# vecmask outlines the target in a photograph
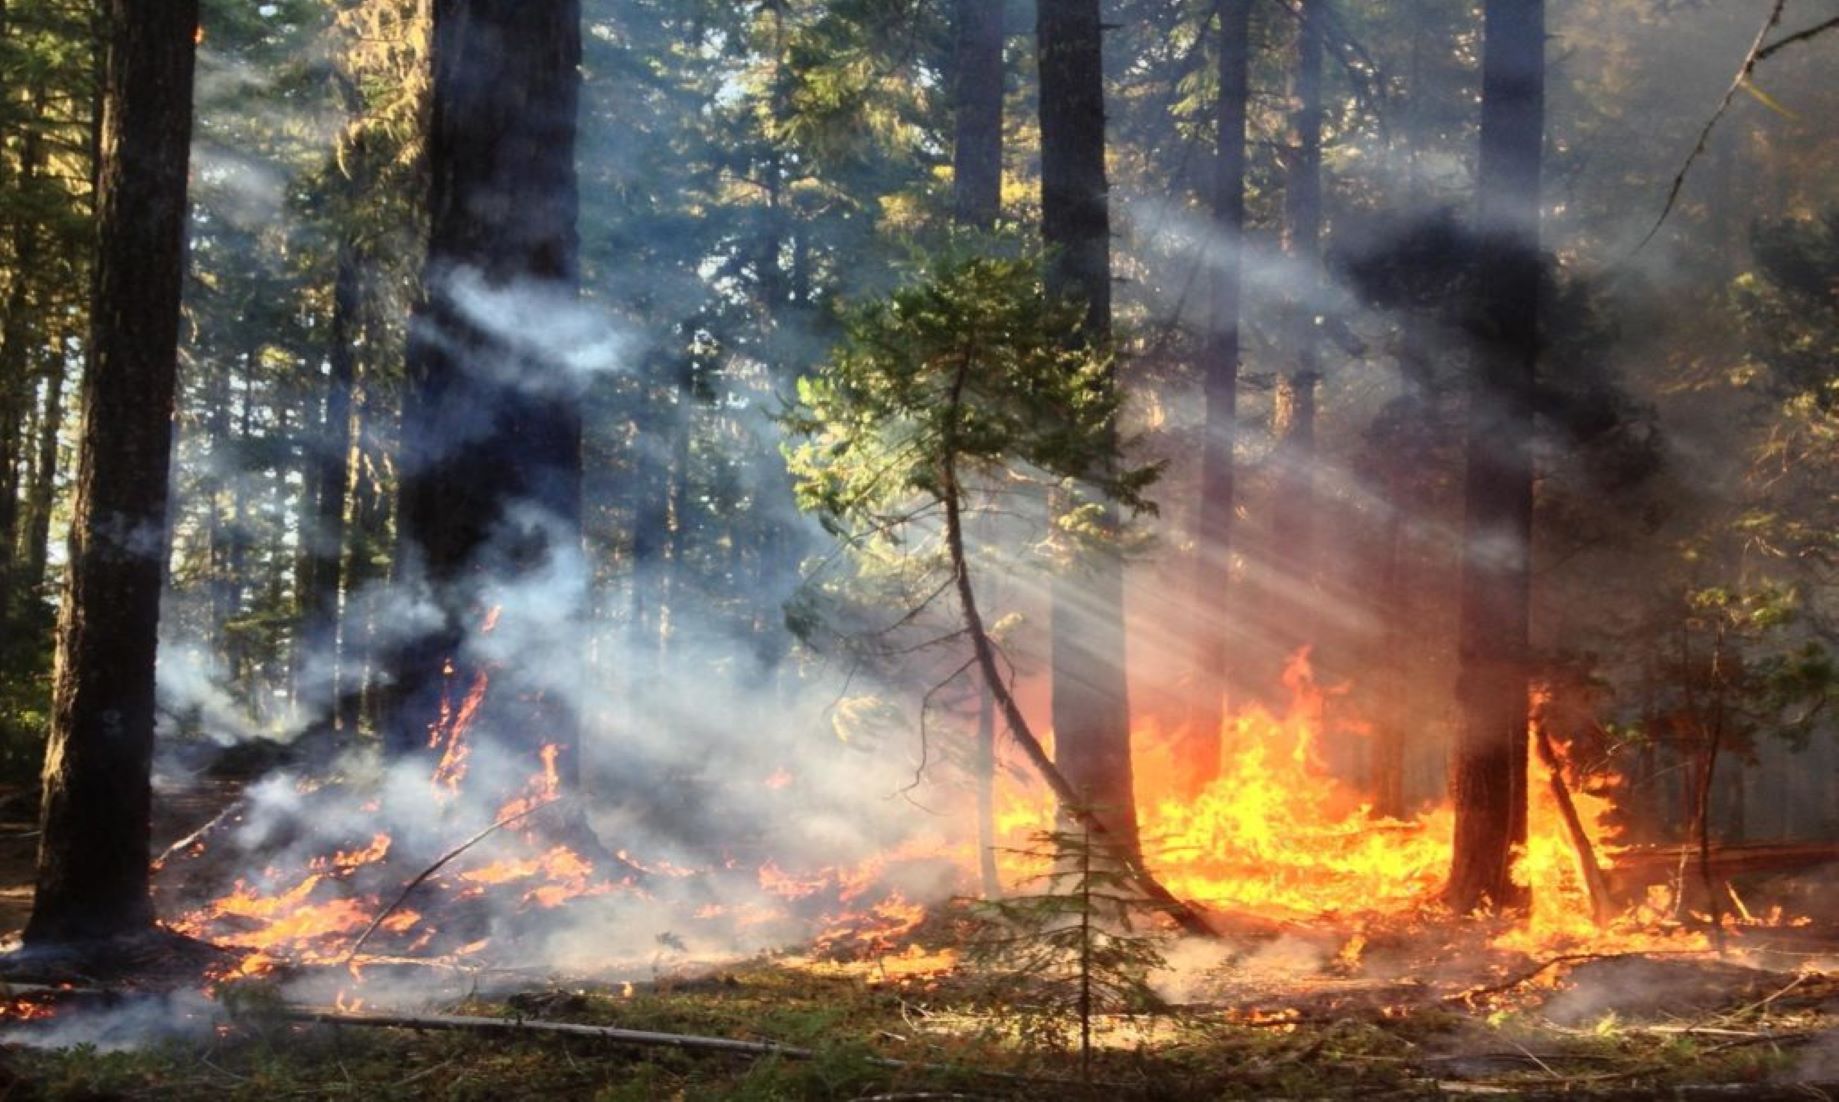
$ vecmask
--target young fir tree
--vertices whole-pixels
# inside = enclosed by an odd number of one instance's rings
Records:
[[[1056,795],[1064,813],[1094,833],[1144,891],[1195,935],[1214,933],[1194,911],[1167,892],[1143,866],[1132,835],[1115,835],[1044,751],[1012,693],[976,597],[965,546],[966,514],[981,507],[983,491],[999,477],[1010,480],[1034,472],[1065,487],[1081,481],[1091,493],[1083,512],[1060,520],[1083,540],[1112,541],[1119,535],[1108,514],[1117,506],[1139,513],[1153,508],[1143,495],[1160,468],[1129,463],[1113,427],[1121,398],[1111,382],[1109,349],[1101,344],[1070,344],[1064,337],[1081,326],[1086,304],[1048,294],[1041,264],[1031,258],[974,256],[937,261],[925,277],[860,310],[846,322],[845,339],[829,363],[799,383],[800,404],[787,420],[804,441],[788,450],[800,502],[837,535],[855,545],[916,540],[936,531],[947,579],[934,592],[954,592],[977,670],[992,690],[1011,736]]]
[[[1161,948],[1168,935],[1146,920],[1161,908],[1138,890],[1131,871],[1112,848],[1097,843],[1087,822],[1069,828],[1035,833],[1032,846],[1010,852],[1052,868],[1031,881],[1044,890],[978,903],[973,912],[977,924],[968,945],[967,959],[993,976],[992,992],[1007,1008],[1025,1008],[1019,1019],[1023,1040],[1059,1046],[1071,1028],[1077,1028],[1083,1077],[1091,1078],[1093,1016],[1102,1013],[1154,1010],[1162,1003],[1147,981],[1150,973],[1166,964]]]

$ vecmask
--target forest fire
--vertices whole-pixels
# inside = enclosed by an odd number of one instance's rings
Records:
[[[764,929],[805,941],[827,956],[883,956],[913,949],[911,937],[943,894],[971,892],[979,858],[969,841],[923,833],[852,864],[809,868],[787,856],[769,856],[751,868],[732,861],[692,869],[620,851],[610,870],[534,825],[537,813],[561,799],[556,746],[546,745],[521,792],[498,807],[491,828],[416,877],[387,832],[311,860],[298,876],[271,869],[188,914],[175,925],[184,932],[252,952],[232,970],[249,976],[287,965],[363,965],[368,959],[453,961],[485,954],[493,943],[493,915],[523,922],[571,903],[621,893],[667,908],[654,889],[666,881],[694,883],[723,899],[699,904],[683,915],[687,928],[706,931]],[[1281,680],[1289,701],[1280,710],[1252,705],[1227,719],[1222,772],[1190,800],[1178,796],[1178,740],[1152,728],[1138,732],[1138,808],[1149,866],[1175,893],[1217,914],[1298,927],[1327,924],[1350,932],[1340,952],[1352,968],[1363,950],[1362,923],[1380,920],[1430,923],[1449,861],[1452,811],[1434,806],[1405,821],[1375,818],[1353,785],[1334,776],[1321,759],[1325,738],[1362,736],[1358,723],[1330,720],[1333,691],[1317,685],[1305,651],[1291,660]],[[1497,948],[1525,951],[1691,949],[1708,943],[1649,899],[1636,900],[1599,921],[1582,863],[1545,765],[1533,758],[1527,841],[1516,858],[1515,878],[1529,889],[1530,907],[1493,939]],[[997,819],[998,863],[1006,888],[1025,891],[1043,868],[1025,853],[1033,836],[1055,826],[1052,799],[1003,775]],[[1597,860],[1613,866],[1616,853],[1610,798],[1566,789]],[[924,867],[936,870],[934,896],[904,888]],[[466,744],[464,721],[444,732],[447,746]],[[454,718],[478,711],[472,700]]]
[[[1175,894],[1217,912],[1298,924],[1433,918],[1449,863],[1454,814],[1447,804],[1429,807],[1406,820],[1377,818],[1357,788],[1331,773],[1321,758],[1327,736],[1363,738],[1367,728],[1353,720],[1330,721],[1329,701],[1338,691],[1317,684],[1305,649],[1292,658],[1281,677],[1288,701],[1280,710],[1252,704],[1225,720],[1221,772],[1190,800],[1179,795],[1185,768],[1177,755],[1188,741],[1153,727],[1137,732],[1134,762],[1139,822],[1149,866]],[[1529,890],[1526,911],[1493,939],[1498,948],[1535,952],[1586,947],[1595,951],[1635,951],[1645,948],[1688,949],[1708,945],[1708,938],[1675,920],[1668,889],[1629,902],[1598,920],[1579,846],[1571,835],[1549,771],[1530,746],[1527,838],[1514,857],[1514,881]],[[1007,785],[1000,791],[999,836],[1008,850],[998,861],[1011,883],[1042,871],[1014,854],[1033,833],[1054,829],[1053,803],[1037,792]],[[1613,799],[1565,782],[1565,796],[1574,806],[1596,863],[1612,869],[1618,848]],[[1780,910],[1757,921],[1760,926],[1781,923]]]

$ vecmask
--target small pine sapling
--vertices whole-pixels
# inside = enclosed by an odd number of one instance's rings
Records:
[[[1162,949],[1169,936],[1153,920],[1167,909],[1139,889],[1134,873],[1119,859],[1116,848],[1095,840],[1090,817],[1070,818],[1062,829],[1036,832],[1031,846],[1010,851],[1022,859],[1050,867],[1027,883],[1043,889],[972,904],[973,930],[967,946],[967,960],[991,978],[988,995],[1018,1017],[1023,1041],[1060,1047],[1076,1028],[1083,1076],[1090,1080],[1094,1018],[1099,1014],[1154,1011],[1163,1005],[1147,981],[1152,972],[1166,965]]]

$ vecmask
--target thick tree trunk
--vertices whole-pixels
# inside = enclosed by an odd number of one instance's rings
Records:
[[[954,104],[955,122],[953,195],[955,219],[959,224],[980,229],[991,228],[999,217],[1001,204],[1003,97],[1004,92],[1003,39],[1004,4],[994,0],[955,0]]]
[[[587,604],[586,579],[577,562],[581,528],[579,387],[560,348],[549,345],[543,309],[570,309],[579,285],[575,138],[580,86],[580,0],[533,5],[512,0],[435,0],[433,11],[433,92],[428,152],[430,229],[424,297],[410,327],[402,444],[401,531],[404,569],[423,572],[445,622],[411,642],[397,659],[399,688],[386,729],[388,744],[400,753],[422,747],[450,686],[468,687],[487,675],[496,683],[480,716],[481,731],[514,747],[559,746],[558,772],[567,780],[576,772],[576,719],[563,698],[577,654],[569,624],[532,619],[577,615]],[[515,668],[490,671],[461,643],[493,615],[499,586],[511,591],[552,571],[568,591],[526,608],[503,607],[497,631],[545,648],[541,655],[525,650]]]
[[[1098,348],[1110,340],[1111,289],[1100,0],[1041,0],[1038,6],[1043,235],[1052,252],[1047,274],[1049,294],[1084,303],[1083,329],[1070,339]],[[1056,762],[1075,792],[1101,815],[1109,833],[1133,852],[1137,847],[1125,658],[1123,562],[1119,548],[1107,538],[1102,545],[1080,550],[1054,580],[1052,591],[1052,711]],[[1098,523],[1108,536],[1119,523],[1114,504],[1102,503]]]
[[[89,361],[82,388],[85,415],[74,501],[68,586],[60,617],[51,735],[46,753],[35,903],[24,937],[28,945],[96,939],[146,932],[154,919],[149,887],[151,764],[154,737],[155,667],[179,326],[197,12],[197,0],[168,0],[158,5],[109,0],[105,114]]]
[[[1316,401],[1320,370],[1315,318],[1318,308],[1315,275],[1320,265],[1322,212],[1323,34],[1326,0],[1301,0],[1297,13],[1294,69],[1291,75],[1291,117],[1284,190],[1285,242],[1298,284],[1289,314],[1287,361],[1277,375],[1272,427],[1276,445],[1272,460],[1275,479],[1272,503],[1273,568],[1280,579],[1275,595],[1274,636],[1286,652],[1315,641],[1314,586],[1317,566],[1313,535],[1315,515]]]
[[[1545,42],[1543,0],[1488,0],[1485,9],[1483,87],[1478,217],[1480,236],[1474,377],[1469,409],[1460,613],[1460,722],[1454,763],[1455,841],[1447,901],[1458,912],[1511,901],[1510,854],[1517,819],[1523,822],[1528,713],[1530,554],[1533,490],[1531,446],[1540,272],[1539,245]]]
[[[1212,258],[1213,293],[1208,330],[1200,365],[1205,405],[1197,546],[1196,623],[1191,630],[1195,653],[1192,688],[1190,778],[1195,791],[1218,775],[1222,748],[1223,705],[1229,689],[1228,658],[1232,544],[1236,501],[1234,448],[1237,434],[1237,393],[1240,364],[1241,262],[1245,216],[1246,136],[1252,0],[1225,0],[1220,9],[1219,96],[1216,106],[1216,164],[1211,209],[1218,242]]]

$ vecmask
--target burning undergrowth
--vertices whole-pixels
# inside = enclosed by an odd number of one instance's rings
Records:
[[[682,701],[626,728],[623,784],[592,773],[577,790],[564,782],[555,745],[509,745],[482,730],[485,696],[506,686],[489,680],[454,681],[422,754],[390,759],[371,747],[307,774],[275,773],[253,784],[218,818],[162,858],[155,887],[171,930],[219,948],[208,970],[215,997],[154,1016],[207,1028],[243,990],[273,990],[288,1001],[338,1009],[422,1007],[481,990],[517,991],[563,979],[616,991],[703,973],[760,953],[793,953],[882,982],[920,983],[947,1000],[960,971],[961,899],[977,893],[981,858],[963,784],[942,776],[913,800],[891,798],[908,775],[897,754],[857,752],[818,723],[792,734],[758,722],[718,760],[705,747],[759,699]],[[1452,923],[1435,900],[1449,857],[1451,813],[1437,806],[1404,821],[1375,818],[1356,789],[1324,765],[1323,741],[1365,737],[1313,676],[1305,653],[1284,674],[1285,704],[1243,708],[1226,721],[1221,773],[1192,796],[1181,795],[1183,733],[1145,727],[1136,734],[1139,808],[1148,865],[1178,896],[1198,902],[1222,940],[1172,942],[1153,987],[1169,1004],[1216,1007],[1234,1024],[1269,1030],[1356,1012],[1387,1020],[1415,1009],[1536,1005],[1564,983],[1565,969],[1521,976],[1537,958],[1654,953],[1691,958],[1711,952],[1703,922],[1665,898],[1623,894],[1603,913],[1592,898],[1586,861],[1614,870],[1624,855],[1611,827],[1614,791],[1568,767],[1532,760],[1528,840],[1516,867],[1534,906],[1487,922]],[[1057,825],[1052,799],[1018,767],[997,769],[994,830],[1004,888],[1023,891],[1043,870],[1033,838]],[[9,1019],[49,1019],[68,996],[53,990],[15,1000]],[[1777,929],[1784,919],[1767,914],[1732,923]]]
[[[978,858],[968,821],[926,815],[904,804],[817,808],[792,769],[730,770],[698,789],[706,807],[753,808],[726,838],[685,841],[656,833],[656,821],[594,804],[560,784],[553,746],[521,756],[468,730],[478,693],[469,688],[430,730],[430,757],[389,763],[355,754],[331,783],[279,774],[259,783],[217,824],[167,857],[159,878],[166,911],[178,931],[240,952],[219,970],[224,977],[326,969],[357,985],[379,969],[568,974],[626,979],[685,962],[727,959],[765,949],[802,945],[831,958],[884,957],[912,950],[912,935],[942,901],[973,892]],[[1177,894],[1205,905],[1218,927],[1258,943],[1254,951],[1212,955],[1215,963],[1276,960],[1284,943],[1303,954],[1282,967],[1299,976],[1357,972],[1370,945],[1415,940],[1417,949],[1378,955],[1376,973],[1422,967],[1439,917],[1434,898],[1449,857],[1450,812],[1438,807],[1407,821],[1374,819],[1353,789],[1333,777],[1319,759],[1329,695],[1315,684],[1304,654],[1286,671],[1287,708],[1248,708],[1228,721],[1226,768],[1191,800],[1174,797],[1175,741],[1145,731],[1139,741],[1140,812],[1151,866]],[[1595,846],[1580,849],[1554,802],[1557,786],[1535,785],[1528,842],[1516,866],[1535,903],[1525,916],[1490,927],[1494,949],[1519,952],[1695,950],[1707,939],[1644,896],[1597,918],[1582,862],[1617,860],[1605,824],[1612,801],[1580,791],[1569,797]],[[1001,772],[996,826],[1003,880],[1012,887],[1041,872],[1024,853],[1030,836],[1054,824],[1052,801],[1013,770]],[[514,776],[526,777],[508,798],[485,800],[468,775]]]
[[[413,791],[414,765],[356,764],[364,778],[322,785],[283,776],[265,781],[224,823],[165,862],[160,878],[176,930],[245,953],[224,974],[247,976],[333,965],[361,982],[372,969],[446,968],[477,972],[499,969],[604,976],[645,975],[662,961],[734,957],[779,944],[804,943],[838,956],[891,950],[926,916],[921,900],[939,899],[957,889],[955,864],[940,856],[937,842],[911,843],[852,864],[814,864],[761,853],[761,844],[736,841],[713,855],[651,841],[622,843],[618,816],[593,817],[582,798],[562,792],[546,753],[520,795],[490,808],[447,787],[440,773],[421,779],[420,814],[405,822],[383,809]]]

